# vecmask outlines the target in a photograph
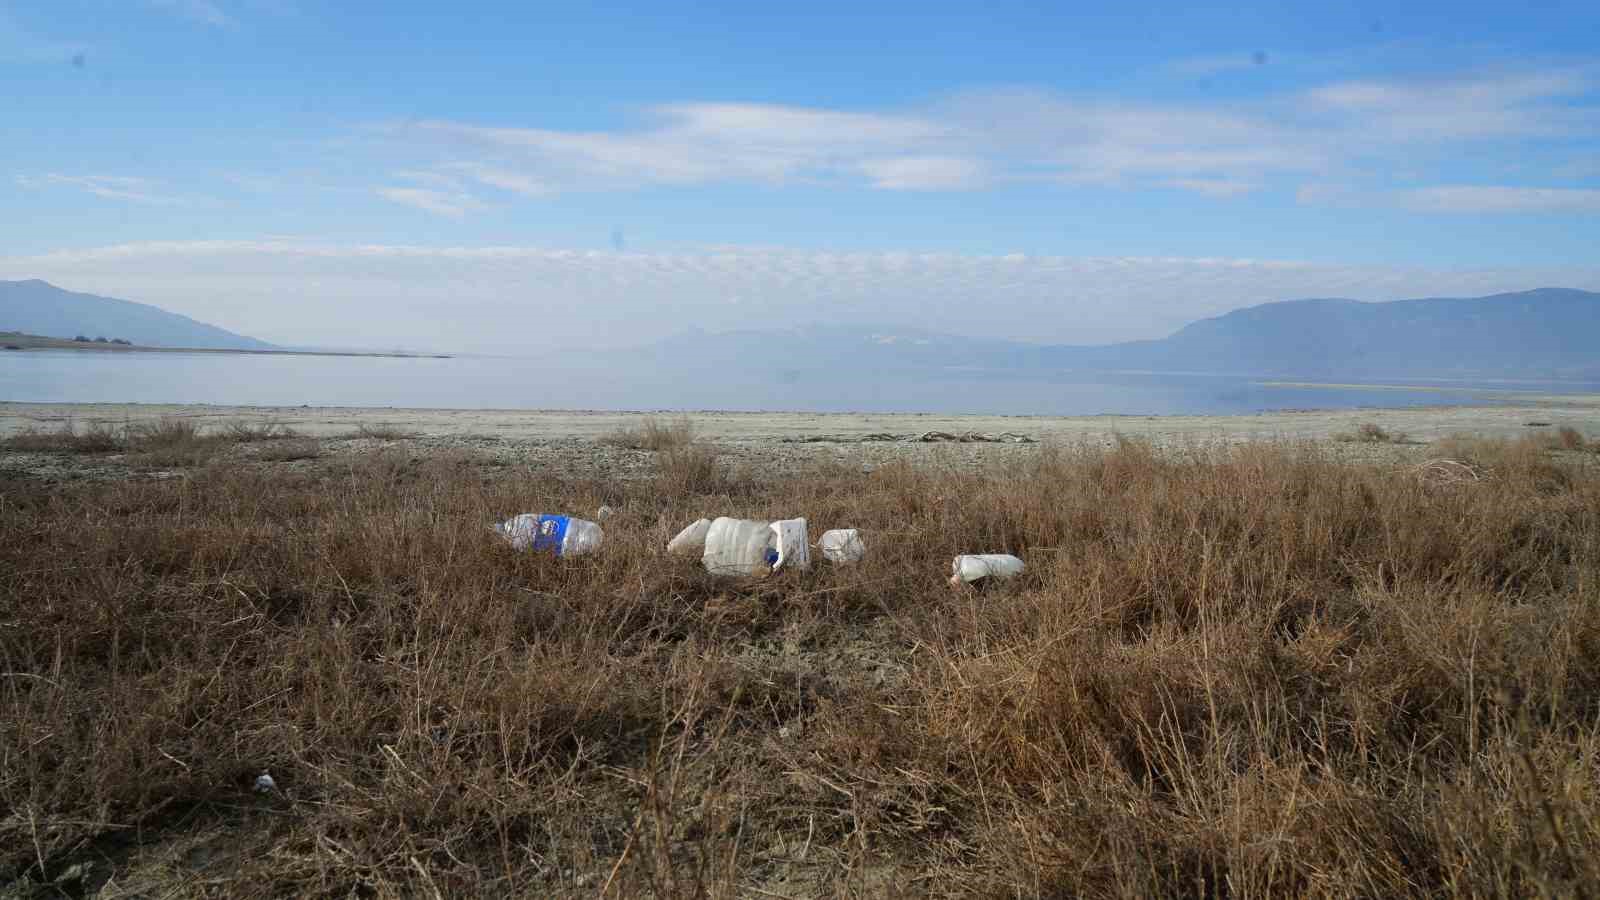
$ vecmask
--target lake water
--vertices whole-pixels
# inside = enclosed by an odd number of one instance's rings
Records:
[[[870,375],[827,373],[773,377],[686,372],[618,372],[583,360],[461,357],[446,359],[60,351],[0,352],[0,401],[45,402],[530,409],[899,412],[1070,415],[1230,414],[1275,410],[1469,404],[1486,402],[1485,390],[1554,393],[1600,391],[1600,384],[1565,382],[1446,382],[1411,379],[1386,383],[1427,389],[1387,389],[1375,383],[1319,387],[1276,385],[1244,376],[1078,372],[1024,377],[1003,373],[879,373]]]

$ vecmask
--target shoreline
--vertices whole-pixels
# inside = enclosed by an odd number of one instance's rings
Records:
[[[3,352],[66,351],[70,352],[200,354],[267,355],[371,358],[430,359],[448,359],[453,357],[448,354],[370,351],[216,348],[160,347],[146,345],[87,342],[16,333],[0,333],[0,345],[5,348]]]
[[[1369,422],[1422,441],[1464,432],[1489,436],[1515,436],[1543,427],[1569,427],[1600,437],[1600,394],[1523,396],[1479,405],[1270,411],[1227,415],[1146,415],[1104,414],[1081,416],[988,415],[917,413],[544,410],[107,403],[36,403],[0,400],[0,438],[31,429],[51,429],[68,422],[122,424],[171,417],[193,420],[203,427],[238,422],[277,422],[309,436],[332,435],[364,426],[397,426],[421,436],[485,437],[515,440],[593,440],[651,417],[668,420],[687,415],[702,438],[722,442],[786,443],[798,439],[849,442],[876,435],[908,436],[928,432],[1017,433],[1036,440],[1102,439],[1120,434],[1167,442],[1264,439],[1329,440]]]

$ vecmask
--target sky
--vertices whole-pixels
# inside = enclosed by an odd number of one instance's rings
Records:
[[[1253,303],[1317,295],[1379,300],[1562,286],[1600,288],[1600,3],[1380,3],[1191,5],[889,2],[552,4],[245,0],[0,0],[0,278],[42,278],[69,288],[142,301],[278,343],[506,352],[643,343],[696,327],[715,331],[856,322],[1033,341],[1088,343],[1159,337],[1195,319]]]

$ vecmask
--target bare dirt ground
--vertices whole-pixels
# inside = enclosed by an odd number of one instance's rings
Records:
[[[66,425],[122,427],[178,419],[214,432],[235,423],[275,423],[318,442],[320,453],[358,453],[384,446],[425,455],[456,450],[484,454],[506,464],[557,467],[570,474],[607,478],[642,476],[652,472],[652,453],[605,444],[602,439],[654,417],[664,422],[686,414],[699,441],[715,444],[724,465],[784,468],[823,460],[871,468],[893,460],[933,461],[958,467],[1030,455],[1045,445],[1111,444],[1120,436],[1138,438],[1162,447],[1195,448],[1253,441],[1316,442],[1342,458],[1364,461],[1428,459],[1430,442],[1449,436],[1513,437],[1570,427],[1592,437],[1600,434],[1600,395],[1523,395],[1495,404],[1397,409],[1313,410],[1225,416],[963,416],[912,414],[691,412],[678,413],[185,405],[0,403],[0,440],[27,431],[55,431]],[[47,477],[116,477],[128,468],[118,455],[86,457],[12,451],[0,454],[0,472]],[[1384,442],[1341,441],[1365,424],[1377,425],[1392,438]],[[226,453],[247,458],[258,449],[241,444]]]
[[[929,431],[1021,434],[1039,440],[1098,440],[1121,434],[1168,442],[1275,439],[1322,440],[1369,422],[1423,441],[1458,433],[1511,437],[1525,433],[1529,421],[1582,429],[1600,426],[1600,395],[1525,394],[1493,404],[1395,409],[1316,410],[1221,416],[961,416],[918,414],[688,412],[700,436],[723,443],[837,439],[846,443],[877,435],[913,437]],[[52,428],[65,422],[121,424],[169,418],[193,419],[200,425],[272,420],[314,437],[346,433],[361,427],[395,427],[427,437],[475,436],[520,440],[595,439],[651,415],[668,419],[676,413],[505,410],[111,404],[39,404],[0,402],[0,439],[28,428]]]

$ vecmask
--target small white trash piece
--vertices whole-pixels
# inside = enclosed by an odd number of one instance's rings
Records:
[[[810,563],[809,546],[807,536],[807,521],[803,518],[773,521],[770,526],[773,536],[773,545],[777,555],[771,566],[774,571],[786,566],[802,570],[809,569]]]
[[[603,536],[602,528],[596,523],[567,516],[524,513],[493,526],[517,550],[552,551],[558,556],[575,556],[594,552],[599,549]]]
[[[683,529],[666,546],[667,552],[680,555],[701,555],[704,550],[708,533],[712,524],[711,518],[701,518]]]
[[[274,780],[268,772],[264,771],[254,780],[254,791],[258,793],[265,793],[270,792],[276,789],[276,785]]]
[[[983,554],[979,555],[959,555],[953,559],[951,585],[974,582],[989,577],[1000,579],[1011,578],[1023,572],[1025,565],[1022,560],[1015,556],[1007,554]]]
[[[824,532],[819,539],[818,546],[824,558],[834,564],[853,564],[865,557],[866,549],[857,529],[832,529]]]

